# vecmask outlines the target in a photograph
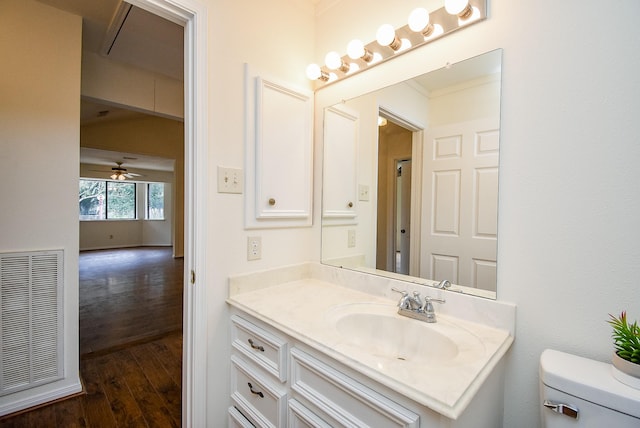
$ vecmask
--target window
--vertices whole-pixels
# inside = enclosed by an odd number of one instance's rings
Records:
[[[147,183],[147,219],[152,220],[164,220],[164,183]]]
[[[130,182],[116,182],[100,180],[89,180],[81,179],[79,189],[79,220],[131,219],[136,219],[136,183]]]

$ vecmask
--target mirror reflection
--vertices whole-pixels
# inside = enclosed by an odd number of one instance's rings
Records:
[[[323,130],[324,150],[322,228],[322,262],[431,285],[446,279],[454,284],[450,289],[496,299],[496,274],[500,99],[502,50],[496,50],[349,100],[325,109]]]

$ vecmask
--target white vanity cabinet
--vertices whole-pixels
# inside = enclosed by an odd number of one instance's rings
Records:
[[[255,426],[284,428],[289,427],[397,427],[420,428],[420,415],[377,392],[375,384],[368,386],[346,374],[340,364],[328,359],[245,314],[237,313],[232,316],[231,395],[231,405],[229,409],[229,427]]]
[[[271,326],[237,309],[232,307],[231,402],[228,419],[230,427],[312,427],[316,428],[339,427],[389,427],[426,428],[493,427],[500,426],[502,414],[502,379],[501,370],[496,370],[496,376],[490,376],[476,395],[482,398],[471,402],[467,410],[456,420],[450,419],[422,405],[352,369],[319,351],[277,330]]]

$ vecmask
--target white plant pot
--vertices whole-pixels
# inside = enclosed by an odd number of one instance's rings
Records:
[[[633,388],[640,390],[640,364],[633,363],[620,357],[614,351],[612,358],[612,365],[613,363],[612,371],[613,377],[619,381]]]

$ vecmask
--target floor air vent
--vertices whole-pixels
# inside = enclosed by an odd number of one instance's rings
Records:
[[[62,378],[62,295],[63,273],[63,250],[50,251],[8,253],[0,254],[0,396],[41,385]]]

